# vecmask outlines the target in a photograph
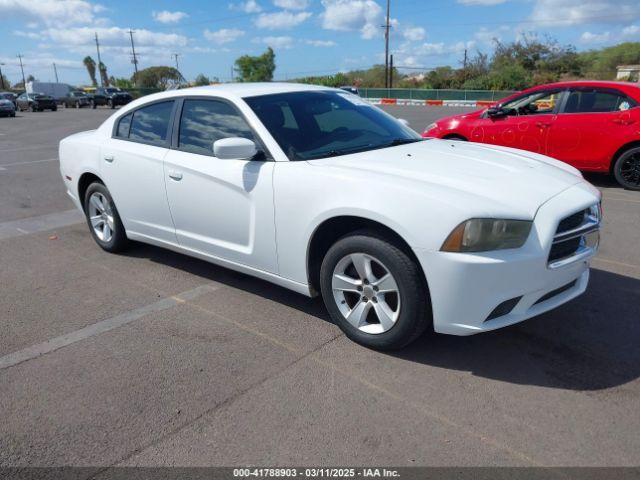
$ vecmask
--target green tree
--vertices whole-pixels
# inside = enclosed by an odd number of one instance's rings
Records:
[[[255,56],[244,55],[235,60],[235,70],[238,76],[238,81],[243,82],[252,82],[271,81],[276,67],[275,62],[275,54],[272,48],[270,47],[261,55]]]
[[[640,42],[627,42],[597,51],[593,50],[579,54],[583,63],[586,76],[597,79],[612,79],[616,78],[617,65],[640,64]]]
[[[206,76],[204,74],[200,73],[201,74],[197,75],[194,81],[194,85],[197,86],[203,86],[210,85],[211,83],[210,79]]]
[[[109,87],[109,78],[106,65],[102,62],[100,62],[98,66],[102,83],[105,87]]]
[[[9,89],[11,85],[6,75],[2,74],[2,75],[0,78],[0,89],[5,90],[5,89]]]
[[[94,60],[93,60],[91,56],[86,56],[83,60],[83,64],[84,64],[90,77],[93,87],[97,86],[96,73],[96,64]]]
[[[125,89],[131,89],[135,88],[135,86],[132,80],[128,78],[123,78],[125,77],[120,78],[111,76],[109,79],[109,84],[118,88]]]
[[[137,76],[132,77],[132,81],[138,86],[144,88],[154,88],[165,89],[172,84],[181,83],[185,81],[185,79],[179,71],[173,67],[163,66],[153,66],[139,71]]]

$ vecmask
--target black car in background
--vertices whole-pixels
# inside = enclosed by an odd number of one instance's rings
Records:
[[[0,99],[10,100],[14,105],[14,107],[17,107],[17,102],[16,100],[18,95],[12,92],[0,92]]]
[[[81,91],[71,91],[67,97],[62,100],[62,104],[67,108],[79,108],[91,105],[90,98],[85,92]]]
[[[21,111],[30,110],[33,112],[46,110],[57,111],[57,105],[54,97],[39,93],[23,93],[17,97],[17,110]]]
[[[113,109],[118,106],[127,104],[133,100],[132,96],[127,92],[115,87],[98,87],[94,93],[90,95],[90,99],[92,108],[102,105],[106,105]]]

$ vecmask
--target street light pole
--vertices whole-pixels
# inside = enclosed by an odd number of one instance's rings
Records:
[[[103,78],[101,67],[102,64],[101,59],[99,46],[99,42],[97,32],[95,32],[95,41],[97,50],[98,64],[98,71],[100,78],[100,83],[101,87],[104,87]]]
[[[58,76],[57,69],[55,62],[53,62],[53,66],[56,82],[56,83],[60,83],[59,82]]]

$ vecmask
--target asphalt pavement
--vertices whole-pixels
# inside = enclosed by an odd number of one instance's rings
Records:
[[[68,134],[97,127],[111,113],[109,109],[22,113],[15,118],[0,118],[0,406],[0,466],[178,466],[241,465],[636,466],[640,465],[640,227],[640,192],[624,191],[606,176],[588,176],[604,194],[604,223],[601,249],[593,264],[590,287],[584,295],[554,311],[506,329],[470,337],[427,335],[401,352],[382,353],[362,348],[345,338],[330,321],[322,303],[258,280],[185,256],[138,243],[121,255],[108,254],[99,249],[64,193],[58,170],[57,142]],[[385,110],[408,121],[418,131],[437,118],[466,110],[457,108],[388,106]]]

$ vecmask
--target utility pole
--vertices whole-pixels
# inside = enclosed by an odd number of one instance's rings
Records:
[[[179,73],[179,67],[178,60],[179,54],[177,53],[173,53],[172,56],[175,60],[176,69]]]
[[[385,25],[383,27],[385,30],[385,88],[389,88],[389,40],[390,18],[390,0],[387,0],[386,19]]]
[[[101,87],[104,87],[103,80],[102,76],[103,77],[101,68],[100,68],[102,63],[100,54],[99,43],[97,32],[95,32],[95,41],[97,50],[98,64],[98,71],[100,78],[100,83]]]
[[[5,89],[4,78],[2,74],[1,66],[6,64],[2,63],[0,63],[0,81],[1,87],[3,90]]]
[[[22,76],[23,82],[23,87],[25,90],[26,92],[26,82],[22,60],[23,56],[20,54],[18,54],[17,57],[19,58]]]
[[[57,69],[55,62],[53,62],[53,66],[56,82],[56,83],[60,83],[59,82],[58,76]]]
[[[134,77],[134,84],[138,85],[137,84],[138,80],[138,61],[135,50],[133,36],[134,31],[130,29],[129,28],[129,33],[131,41],[132,53],[132,62],[134,65],[135,74]]]
[[[389,88],[393,88],[393,54],[390,55],[389,70]]]

